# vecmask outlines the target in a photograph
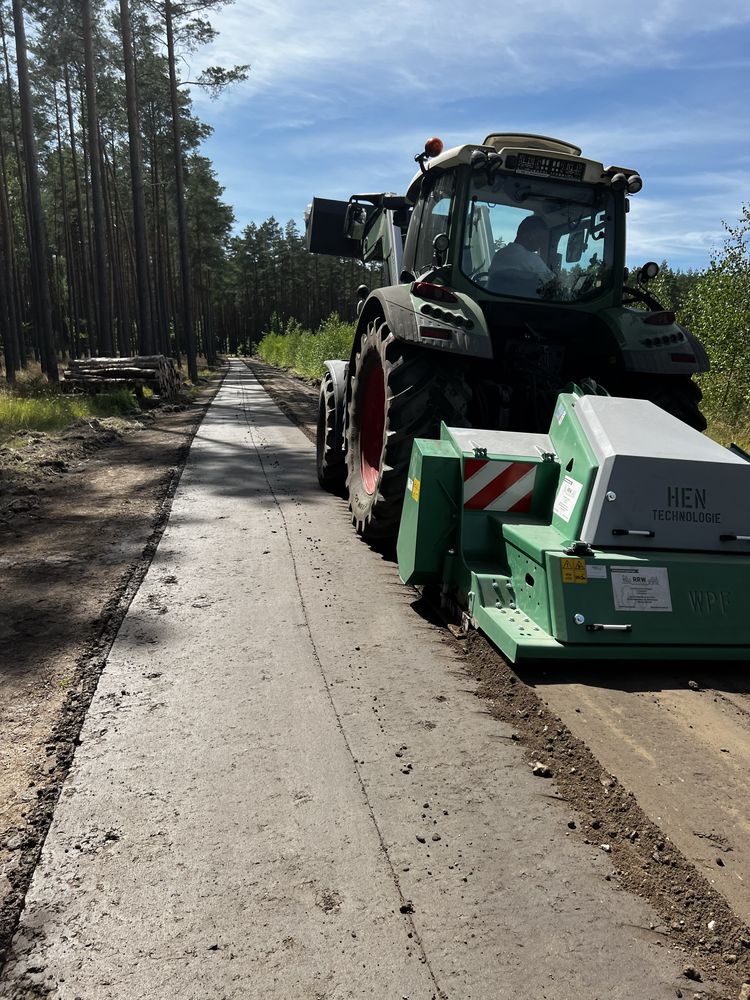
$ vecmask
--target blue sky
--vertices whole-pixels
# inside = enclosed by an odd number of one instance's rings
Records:
[[[239,1],[212,16],[220,38],[194,58],[196,65],[251,63],[251,78],[215,103],[195,92],[198,113],[216,129],[203,150],[213,161],[239,227],[274,216],[283,224],[290,218],[300,222],[312,195],[343,199],[356,192],[391,190],[402,194],[415,171],[414,157],[428,136],[439,135],[448,146],[481,141],[488,132],[517,130],[551,135],[577,143],[591,158],[640,170],[645,188],[632,199],[628,244],[629,264],[666,258],[675,268],[704,267],[723,237],[722,221],[734,222],[750,198],[750,0],[660,0],[603,4],[598,0],[531,0],[485,4],[460,0],[384,0],[374,5],[331,0]]]

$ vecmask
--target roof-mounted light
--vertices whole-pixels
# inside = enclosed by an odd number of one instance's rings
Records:
[[[444,143],[439,137],[430,137],[425,143],[424,151],[426,156],[431,158],[440,154],[444,148]]]
[[[425,142],[424,151],[415,156],[415,160],[419,165],[422,173],[426,173],[425,160],[437,156],[442,152],[444,147],[443,142],[439,137],[431,137]]]

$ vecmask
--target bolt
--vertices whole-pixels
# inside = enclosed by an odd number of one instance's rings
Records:
[[[606,500],[610,502],[614,502],[617,498],[616,493],[612,491],[608,491],[606,494]]]
[[[577,613],[574,616],[574,620],[577,625],[583,625],[585,622],[585,618],[583,614]]]

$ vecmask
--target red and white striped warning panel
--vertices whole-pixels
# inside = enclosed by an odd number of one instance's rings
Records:
[[[464,509],[473,510],[489,510],[516,513],[525,513],[530,511],[536,473],[537,463],[467,458],[464,461]]]

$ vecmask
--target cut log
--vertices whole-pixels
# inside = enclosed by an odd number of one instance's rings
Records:
[[[72,359],[64,374],[65,388],[69,390],[76,388],[83,391],[104,391],[100,385],[107,383],[122,389],[128,385],[141,391],[146,384],[162,399],[173,399],[181,388],[181,378],[180,373],[173,359],[161,355],[118,358],[92,358]]]

